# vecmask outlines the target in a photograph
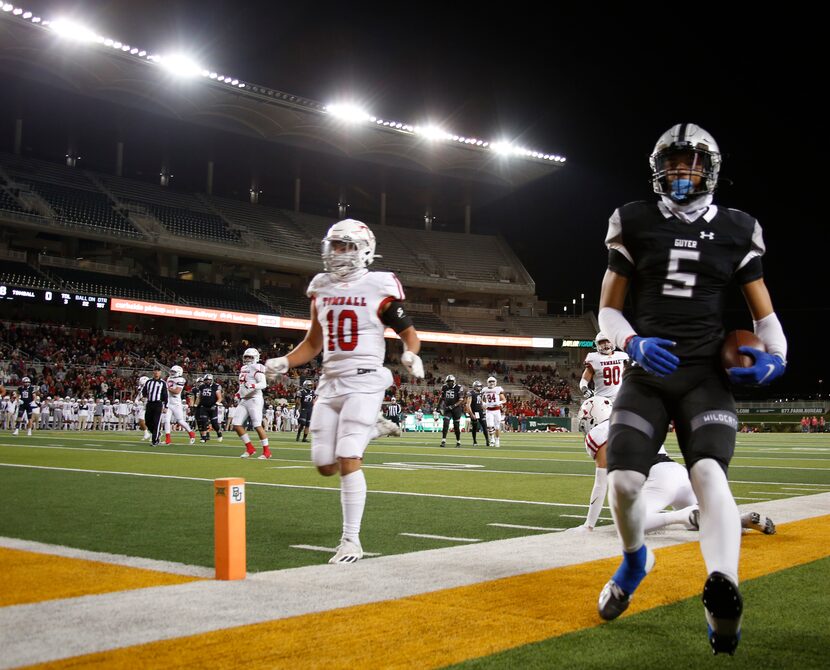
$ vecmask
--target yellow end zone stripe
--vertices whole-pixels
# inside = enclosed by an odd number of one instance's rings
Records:
[[[237,666],[251,668],[359,667],[436,668],[599,625],[595,603],[600,589],[617,567],[618,557],[400,599],[324,612],[92,654],[38,666],[48,668],[222,667]],[[754,533],[744,537],[741,564],[741,579],[750,579],[830,556],[830,516],[779,525],[779,534],[769,537]],[[696,541],[658,550],[656,567],[639,589],[629,611],[634,613],[699,595],[706,573]],[[347,567],[332,578],[348,581]]]
[[[74,558],[70,558],[6,548],[0,548],[0,580],[2,584],[0,591],[0,607],[40,602],[48,600],[67,598],[141,588],[187,583],[197,578]]]

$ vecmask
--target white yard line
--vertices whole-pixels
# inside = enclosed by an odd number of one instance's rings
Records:
[[[581,519],[585,519],[585,515],[562,514],[558,516],[563,517]],[[612,517],[601,517],[600,515],[599,519],[606,521],[613,521]],[[583,505],[584,508],[588,506]]]
[[[402,536],[439,540],[470,543],[481,542],[481,539],[454,537],[437,535],[402,532],[398,534]]]
[[[500,523],[489,523],[488,526],[516,529],[529,530],[548,531],[552,532],[565,530],[565,528],[553,527],[549,527],[531,526],[514,524]]]

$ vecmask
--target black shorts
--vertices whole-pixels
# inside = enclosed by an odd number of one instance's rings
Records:
[[[27,420],[31,418],[32,410],[31,406],[25,405],[20,405],[18,408],[17,415],[18,419],[23,418],[24,414]]]
[[[301,426],[310,426],[310,424],[312,413],[312,408],[310,408],[301,410],[298,419],[298,424]]]
[[[444,418],[448,420],[452,419],[456,421],[460,421],[461,417],[464,412],[461,406],[458,406],[453,408],[448,408],[444,410]]]
[[[632,367],[625,371],[620,390],[614,401],[607,450],[608,470],[635,470],[647,476],[656,455],[665,438],[670,422],[673,421],[678,442],[687,467],[704,458],[713,458],[726,470],[733,454],[738,423],[735,402],[725,373],[716,360],[682,367],[665,379],[645,372],[641,367]]]

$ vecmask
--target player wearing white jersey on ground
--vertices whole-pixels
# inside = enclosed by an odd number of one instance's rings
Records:
[[[317,390],[318,396],[311,422],[312,459],[322,476],[341,475],[342,539],[330,563],[353,563],[364,556],[359,537],[368,486],[361,466],[366,445],[377,431],[376,424],[385,391],[393,382],[391,372],[383,366],[385,354],[384,332],[387,325],[397,332],[404,346],[401,362],[414,378],[424,378],[423,364],[418,355],[420,344],[415,328],[403,308],[404,292],[396,276],[389,272],[369,272],[368,267],[375,258],[375,237],[370,228],[360,221],[348,219],[332,225],[322,243],[322,255],[325,272],[315,276],[309,286],[311,326],[304,340],[288,356],[267,360],[269,375],[285,373],[289,368],[302,365],[323,352],[323,367]]]
[[[243,354],[243,365],[239,374],[239,391],[240,401],[234,415],[233,426],[245,445],[246,450],[240,457],[247,458],[254,455],[255,449],[245,429],[246,421],[250,418],[251,424],[261,441],[263,453],[258,458],[263,460],[270,459],[271,455],[268,438],[263,426],[263,416],[264,400],[262,390],[266,387],[265,366],[259,363],[260,353],[254,348],[247,348]]]
[[[485,410],[486,423],[488,431],[490,444],[497,448],[500,448],[500,436],[502,417],[501,409],[506,401],[505,395],[501,386],[499,386],[495,377],[491,376],[487,379],[487,386],[480,394],[481,402]]]
[[[183,375],[183,370],[178,364],[171,367],[169,375],[166,382],[168,391],[168,398],[167,411],[163,414],[165,437],[165,444],[171,444],[171,428],[173,424],[179,425],[188,433],[190,444],[195,444],[195,433],[185,419],[185,415],[182,400],[183,391],[186,385],[186,381]]]
[[[613,400],[620,388],[623,372],[629,360],[628,354],[621,351],[615,351],[614,345],[607,336],[600,332],[595,339],[596,352],[591,352],[586,356],[584,364],[585,368],[578,386],[587,400],[595,395]],[[594,385],[593,391],[589,386],[592,381]]]
[[[669,457],[664,446],[661,446],[642,489],[645,510],[644,532],[649,532],[674,524],[679,524],[690,530],[699,530],[699,507],[686,468]],[[585,436],[586,451],[596,464],[595,480],[591,495],[588,514],[585,523],[573,530],[591,531],[595,526],[606,498],[607,484],[606,446],[609,432],[612,403],[606,398],[594,397],[583,402],[579,412],[579,429]],[[775,525],[770,518],[755,512],[747,512],[741,515],[742,528],[757,530],[765,534],[775,534]],[[665,511],[670,506],[673,511]]]

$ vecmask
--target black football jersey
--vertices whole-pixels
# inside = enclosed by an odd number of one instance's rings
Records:
[[[468,393],[468,396],[471,400],[470,404],[470,408],[472,412],[483,412],[481,401],[480,394],[479,392],[471,389]]]
[[[452,387],[445,384],[441,390],[440,402],[447,408],[450,408],[458,402],[460,398],[464,397],[464,390],[462,386],[458,384]]]
[[[742,285],[763,277],[761,258],[764,248],[760,224],[752,217],[742,211],[711,206],[707,212],[691,224],[675,218],[662,203],[634,202],[619,208],[611,218],[606,242],[609,248],[609,269],[629,279],[630,310],[625,309],[629,320],[639,336],[665,338],[678,343],[672,350],[685,364],[717,355],[723,339],[723,310],[726,290],[730,284]]]
[[[34,398],[34,387],[30,386],[18,388],[18,392],[20,400],[23,405],[29,405],[33,402]]]
[[[301,411],[305,411],[310,410],[313,406],[315,395],[315,393],[311,390],[303,388],[297,392],[297,399]]]
[[[218,401],[216,395],[220,387],[216,382],[209,384],[204,383],[197,387],[197,393],[200,407],[210,408],[214,407]]]

